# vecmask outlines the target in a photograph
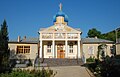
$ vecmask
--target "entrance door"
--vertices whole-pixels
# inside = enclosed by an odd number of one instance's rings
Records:
[[[57,48],[57,58],[65,58],[65,51],[63,49],[63,45],[58,45]]]

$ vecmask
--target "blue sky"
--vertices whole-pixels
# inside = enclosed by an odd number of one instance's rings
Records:
[[[63,7],[63,12],[64,12],[68,15],[69,19],[69,26],[73,27],[74,28],[80,28],[82,31],[83,32],[82,37],[86,37],[87,35],[88,30],[92,28],[96,28],[103,33],[105,33],[111,31],[120,26],[120,0],[0,0],[0,24],[2,24],[4,19],[6,19],[8,26],[9,34],[9,38],[12,39],[16,39],[18,35],[22,36],[33,37],[38,37],[38,32],[40,28],[43,28],[48,27],[53,25],[53,17],[59,10],[59,4],[62,3]]]

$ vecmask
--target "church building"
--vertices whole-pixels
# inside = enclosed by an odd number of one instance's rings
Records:
[[[40,45],[40,51],[39,55],[40,53],[39,57],[42,58],[42,57],[47,58],[81,58],[81,35],[82,33],[80,29],[75,29],[69,26],[68,23],[68,17],[62,10],[62,6],[60,3],[60,8],[58,12],[54,17],[54,21],[52,22],[54,22],[53,26],[51,26],[47,28],[41,28],[39,32],[40,36],[39,35]]]
[[[53,25],[47,28],[40,28],[39,32],[38,30],[39,36],[39,38],[29,38],[25,36],[23,39],[19,36],[17,40],[10,40],[8,44],[11,53],[10,54],[10,59],[21,59],[21,56],[24,59],[31,59],[32,62],[34,66],[34,64],[38,57],[39,58],[57,58],[78,59],[82,59],[85,63],[86,61],[86,59],[92,57],[90,56],[97,58],[98,48],[98,46],[102,44],[106,44],[106,46],[103,50],[105,51],[105,55],[107,55],[111,56],[111,50],[114,43],[115,42],[107,40],[96,38],[98,37],[92,38],[81,38],[82,31],[78,28],[73,28],[68,25],[68,17],[62,10],[62,6],[60,3],[59,10],[54,16]]]

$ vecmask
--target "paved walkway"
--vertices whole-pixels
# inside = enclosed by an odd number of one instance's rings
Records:
[[[50,69],[54,71],[54,73],[56,73],[55,77],[90,77],[90,75],[93,77],[95,77],[91,75],[92,73],[88,70],[85,69],[87,68],[80,66],[58,66],[56,67],[49,67]],[[23,69],[27,69],[25,70],[30,69],[30,70],[34,69],[33,67],[29,67],[27,68],[20,68]],[[36,69],[43,69],[41,67],[39,68],[35,68]],[[48,69],[48,67],[45,67],[45,69]],[[14,69],[16,69],[15,67]]]
[[[85,67],[77,66],[62,66],[58,67],[49,67],[55,72],[56,72],[58,73],[54,76],[57,77],[90,77],[90,76],[86,70]]]

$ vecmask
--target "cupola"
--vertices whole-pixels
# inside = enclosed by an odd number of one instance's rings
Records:
[[[59,11],[53,18],[54,25],[55,24],[67,24],[68,22],[68,17],[62,10],[62,4],[60,3],[59,7],[60,7]]]

